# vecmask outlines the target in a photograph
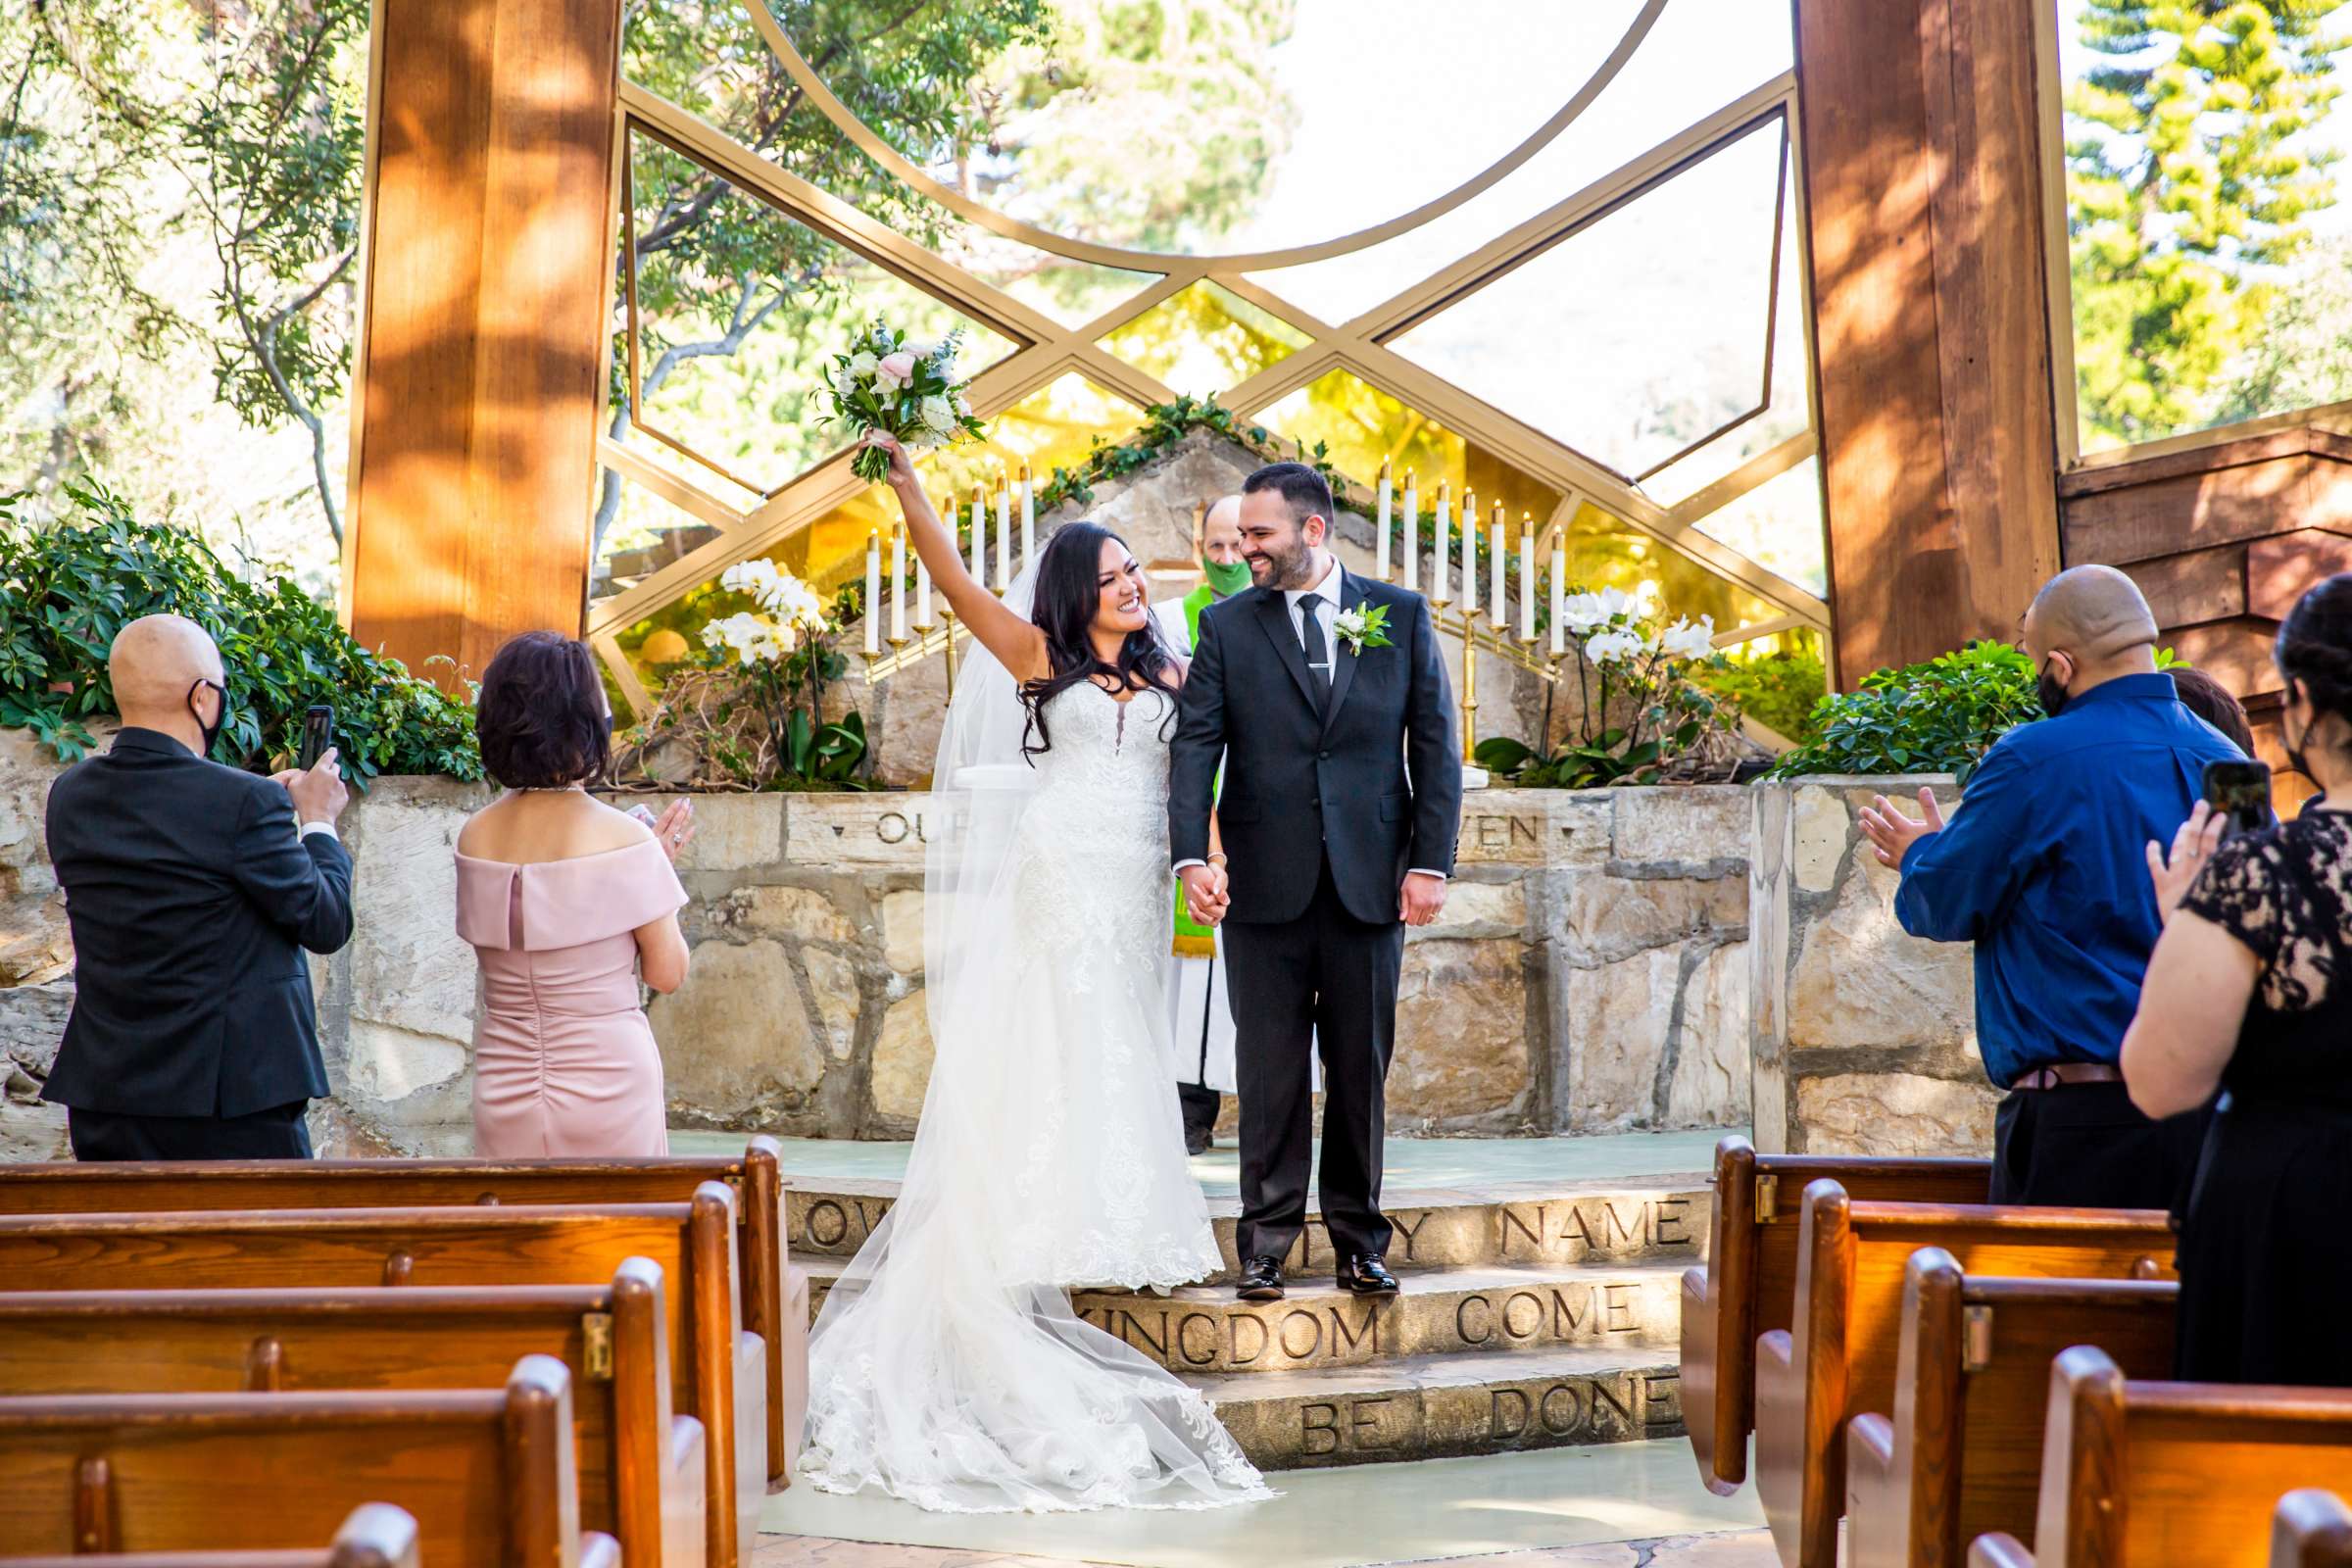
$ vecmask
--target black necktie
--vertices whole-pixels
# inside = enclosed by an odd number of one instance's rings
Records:
[[[1319,708],[1328,707],[1332,686],[1331,658],[1317,611],[1317,597],[1310,596],[1299,601],[1302,648],[1317,696]]]

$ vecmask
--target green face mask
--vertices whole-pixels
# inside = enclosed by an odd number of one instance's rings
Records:
[[[1203,559],[1202,565],[1208,584],[1218,598],[1230,597],[1250,585],[1252,579],[1250,569],[1247,563],[1238,561],[1230,564],[1221,564]]]

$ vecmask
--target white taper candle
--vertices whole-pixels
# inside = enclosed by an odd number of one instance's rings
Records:
[[[1402,553],[1401,569],[1401,585],[1409,591],[1416,589],[1418,577],[1418,510],[1419,498],[1415,470],[1408,469],[1404,490],[1400,539]]]
[[[1564,655],[1566,630],[1564,622],[1566,556],[1563,542],[1556,541],[1551,553],[1549,601],[1550,607],[1550,654],[1556,658]]]
[[[907,632],[907,612],[905,578],[906,542],[904,524],[894,529],[892,548],[890,589],[891,607],[890,640],[895,644],[906,642]]]
[[[1431,599],[1435,604],[1444,605],[1450,601],[1449,565],[1451,551],[1452,508],[1449,480],[1442,481],[1435,512],[1433,528],[1435,539]]]
[[[1466,488],[1460,518],[1462,546],[1462,581],[1461,608],[1465,616],[1476,616],[1480,608],[1479,546],[1479,524],[1474,490]]]
[[[1532,643],[1538,635],[1536,620],[1536,588],[1538,573],[1536,528],[1530,513],[1523,513],[1520,564],[1521,580],[1519,635],[1522,641]]]
[[[1024,570],[1035,561],[1035,526],[1034,486],[1028,466],[1023,464],[1019,474],[1021,529],[1020,542],[1020,561]]]
[[[1489,597],[1489,612],[1498,633],[1507,632],[1509,608],[1507,597],[1506,574],[1508,550],[1507,523],[1502,502],[1496,501],[1493,507],[1489,543],[1489,560],[1491,567],[1491,591]]]
[[[974,485],[970,510],[969,564],[970,574],[977,585],[986,586],[987,536],[984,494],[980,485]]]
[[[1001,481],[997,496],[997,548],[996,563],[997,574],[996,587],[1000,594],[1009,588],[1012,575],[1011,559],[1010,492]]]
[[[916,594],[913,625],[917,632],[927,632],[934,623],[933,594],[929,570],[918,552],[915,559]],[[950,500],[950,514],[952,518],[954,509],[952,494]]]
[[[870,529],[865,564],[865,596],[862,619],[863,633],[863,650],[867,656],[879,654],[881,622],[881,577],[879,528],[878,522]]]
[[[1383,582],[1390,580],[1392,567],[1393,485],[1390,459],[1384,459],[1378,479],[1377,492],[1376,573]]]

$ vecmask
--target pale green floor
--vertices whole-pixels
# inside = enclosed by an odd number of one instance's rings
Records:
[[[1282,1473],[1268,1479],[1284,1494],[1271,1501],[1204,1511],[1112,1510],[1057,1515],[938,1515],[878,1496],[842,1497],[800,1486],[768,1498],[760,1522],[765,1532],[1161,1568],[1225,1568],[1245,1563],[1322,1568],[1457,1558],[1496,1552],[1750,1529],[1764,1522],[1752,1489],[1727,1500],[1700,1487],[1688,1442],[1679,1439],[1506,1455]]]
[[[1715,1145],[1727,1129],[1686,1132],[1536,1138],[1453,1139],[1390,1138],[1386,1144],[1386,1187],[1396,1192],[1474,1188],[1498,1183],[1593,1181],[1710,1171]],[[894,1181],[903,1175],[908,1143],[781,1139],[786,1176],[811,1184],[828,1180]],[[1238,1153],[1229,1140],[1191,1163],[1194,1175],[1211,1197],[1230,1197],[1238,1193]],[[711,1154],[740,1152],[744,1134],[674,1130],[669,1137],[673,1153]]]

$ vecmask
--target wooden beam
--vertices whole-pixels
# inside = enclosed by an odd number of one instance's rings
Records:
[[[2033,592],[2060,564],[2054,477],[2058,453],[2051,386],[2033,0],[1795,0],[1796,50],[1826,512],[1839,684],[1849,685],[1874,668],[1927,658],[1976,636],[2010,636]]]
[[[378,0],[373,32],[366,230],[347,568],[353,632],[423,672],[434,655],[457,661],[429,671],[445,681],[479,672],[500,643],[526,629],[580,630],[585,605],[595,436],[603,408],[620,0]]]

